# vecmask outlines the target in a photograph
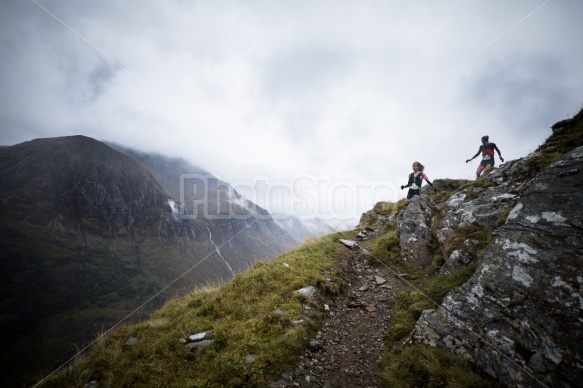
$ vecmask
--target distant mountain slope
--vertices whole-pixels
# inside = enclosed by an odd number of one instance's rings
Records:
[[[331,225],[327,224],[324,220],[317,218],[302,220],[292,216],[283,216],[283,215],[277,218],[277,224],[289,233],[298,241],[304,241],[311,238],[318,237],[333,233],[335,230]]]
[[[152,153],[145,153],[112,143],[107,143],[112,147],[132,158],[150,172],[175,201],[178,207],[182,198],[185,206],[180,209],[186,217],[198,225],[205,225],[201,228],[213,237],[213,242],[222,245],[221,254],[233,260],[235,268],[246,268],[257,260],[276,256],[294,247],[299,241],[296,236],[279,223],[274,221],[269,212],[254,203],[243,198],[227,183],[221,180],[202,168],[193,165],[180,158],[172,158]],[[195,203],[204,202],[204,205],[198,205],[197,212],[194,212]],[[212,217],[199,216],[207,213]],[[239,234],[244,229],[245,233]]]
[[[31,375],[32,365],[49,368],[72,350],[71,343],[79,343],[97,330],[107,329],[145,302],[171,282],[178,279],[169,290],[146,305],[144,313],[157,307],[167,298],[206,282],[228,278],[257,260],[272,258],[293,246],[295,241],[270,220],[257,220],[251,216],[243,220],[180,219],[168,183],[172,178],[157,180],[154,167],[147,168],[137,160],[98,141],[82,136],[39,139],[0,149],[0,269],[2,302],[0,306],[0,338],[4,344],[0,360],[4,384],[16,376]],[[131,317],[137,320],[142,314]]]

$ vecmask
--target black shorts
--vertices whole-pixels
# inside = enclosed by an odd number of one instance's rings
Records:
[[[480,164],[481,166],[486,167],[489,165],[491,165],[493,168],[495,164],[495,162],[493,158],[489,160],[482,160]]]
[[[421,190],[419,189],[409,189],[407,196],[407,199],[411,199],[413,196],[417,195],[421,195]]]

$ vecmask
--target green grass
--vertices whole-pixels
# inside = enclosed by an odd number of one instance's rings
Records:
[[[404,198],[396,202],[389,202],[383,201],[376,203],[372,210],[367,212],[362,216],[361,221],[362,226],[367,227],[378,228],[379,226],[377,223],[379,216],[388,216],[393,215],[395,216],[407,206],[408,202],[407,198]],[[384,227],[387,228],[394,226],[390,224]]]
[[[429,190],[423,194],[429,195],[432,200],[437,204],[441,206],[445,204],[445,203],[451,196],[453,194],[460,190],[460,187],[467,184],[472,182],[468,180],[450,179],[447,178],[443,179],[435,179],[434,184],[437,190]]]
[[[487,246],[490,242],[493,231],[473,225],[468,226],[464,226],[454,229],[452,234],[447,238],[443,245],[443,249],[445,257],[449,257],[453,251],[461,249],[463,242],[468,239],[473,239],[479,241],[482,247]]]
[[[391,353],[390,357],[385,357],[381,363],[382,367],[383,387],[466,387],[485,388],[504,387],[498,382],[477,372],[469,361],[460,359],[449,352],[439,348],[418,344],[400,348]]]
[[[490,173],[494,171],[493,169],[483,174],[477,179],[469,182],[460,187],[460,191],[465,190],[476,193],[478,192],[474,189],[485,189],[485,188],[497,186],[497,184],[491,181],[485,179]]]
[[[553,132],[537,150],[538,151],[544,153],[558,153],[563,154],[573,149],[583,145],[583,108],[572,118],[555,123],[552,127]]]
[[[228,386],[258,386],[278,377],[280,373],[292,369],[305,346],[326,319],[321,297],[336,296],[345,291],[345,284],[334,266],[338,247],[338,235],[330,235],[323,238],[311,241],[271,262],[259,263],[220,286],[203,288],[167,303],[146,322],[119,327],[100,340],[89,353],[48,381],[42,386],[55,387],[81,386],[94,379],[102,386],[146,386],[150,387],[191,386],[219,387]],[[193,352],[186,349],[180,340],[202,331],[211,331],[212,344]],[[310,285],[316,285],[319,297],[311,300],[292,294],[295,290]],[[138,343],[131,347],[123,346],[128,337],[138,337]],[[259,356],[254,363],[246,364],[245,358],[251,354]],[[295,320],[304,320],[303,324],[293,325]]]
[[[553,133],[545,140],[545,142],[536,149],[537,155],[526,160],[529,169],[532,171],[531,177],[535,175],[551,164],[561,159],[564,154],[574,149],[583,145],[583,109],[581,109],[574,117],[557,123],[552,126]]]
[[[396,202],[389,202],[383,201],[376,203],[372,210],[378,215],[385,215],[397,214],[401,211],[407,206],[408,202],[407,198],[404,198]]]
[[[498,228],[505,224],[508,217],[513,208],[511,207],[510,207],[502,214],[501,214],[496,223],[496,228]]]
[[[447,293],[453,289],[466,283],[475,271],[476,265],[465,268],[451,275],[440,275],[422,278],[418,281],[410,284],[416,288],[411,287],[397,295],[394,309],[389,322],[385,346],[389,349],[397,342],[401,340],[412,331],[418,318],[424,310],[434,309],[440,304]]]
[[[399,233],[395,223],[385,226],[385,230],[381,235],[360,244],[377,260],[373,261],[380,265],[386,265],[394,271],[401,273],[407,273],[411,279],[415,279],[420,276],[426,273],[426,271],[409,267],[405,261],[401,258]]]
[[[372,255],[381,261],[386,263],[390,262],[394,263],[395,260],[398,260],[400,253],[400,240],[398,231],[396,227],[392,227],[385,232],[380,237],[373,240],[373,244],[371,246],[371,251]]]

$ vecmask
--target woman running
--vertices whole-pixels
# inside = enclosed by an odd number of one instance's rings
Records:
[[[495,164],[495,157],[494,151],[496,150],[499,156],[501,161],[504,162],[504,160],[499,149],[497,147],[495,143],[489,143],[489,136],[486,135],[481,138],[482,144],[479,148],[478,152],[470,159],[466,160],[466,164],[477,157],[481,151],[482,155],[482,160],[476,171],[476,179],[479,178],[482,172],[491,170]]]
[[[412,164],[413,172],[409,176],[408,185],[401,185],[401,190],[407,187],[409,188],[407,199],[411,199],[413,196],[421,194],[421,186],[424,179],[430,186],[434,188],[433,184],[429,180],[427,176],[423,173],[424,169],[423,165],[416,161]]]

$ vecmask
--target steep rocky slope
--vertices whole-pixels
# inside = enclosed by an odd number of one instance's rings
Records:
[[[509,191],[505,193],[491,193],[490,203],[495,205],[497,200],[516,202],[503,225],[495,229],[492,241],[480,255],[476,273],[467,284],[451,292],[437,310],[425,312],[418,321],[414,340],[445,347],[462,357],[470,359],[485,370],[511,385],[535,386],[540,383],[550,386],[575,386],[583,377],[583,263],[583,147],[579,147],[566,155],[537,176],[519,196],[512,194],[513,185],[504,185]],[[468,221],[487,227],[487,219],[477,220],[478,215],[467,208]],[[461,255],[451,255],[447,267],[453,268]],[[500,173],[489,178],[494,180]]]
[[[451,291],[436,308],[424,310],[404,345],[418,343],[445,348],[510,386],[577,386],[583,375],[583,217],[583,110],[572,119],[557,123],[551,136],[537,151],[521,159],[505,163],[488,176],[476,182],[443,180],[434,181],[442,194],[423,195],[412,199],[403,210],[386,215],[372,211],[362,217],[362,225],[382,226],[394,222],[399,232],[400,257],[410,269],[434,269],[443,274],[452,274],[471,265],[477,265],[475,273],[466,284]]]

